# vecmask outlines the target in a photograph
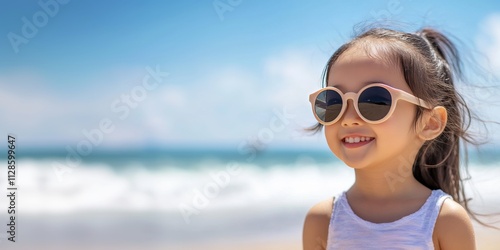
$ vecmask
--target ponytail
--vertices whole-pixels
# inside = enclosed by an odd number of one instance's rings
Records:
[[[431,50],[435,54],[436,54],[439,59],[444,61],[445,67],[453,71],[457,76],[461,76],[462,72],[461,67],[462,69],[460,57],[457,49],[453,43],[446,36],[439,32],[433,29],[425,28],[416,33],[420,36],[427,42]]]
[[[437,104],[445,107],[448,114],[448,121],[446,126],[441,135],[433,140],[428,141],[423,145],[418,153],[413,166],[413,175],[420,182],[431,189],[440,189],[449,194],[468,211],[472,218],[473,218],[481,224],[486,225],[477,218],[477,213],[472,212],[469,207],[469,203],[471,199],[466,197],[464,189],[463,181],[470,178],[467,168],[468,157],[466,148],[467,144],[479,145],[468,132],[472,118],[471,112],[464,99],[456,90],[454,85],[457,80],[462,79],[461,61],[457,50],[454,44],[443,34],[433,29],[425,28],[416,33],[425,42],[427,53],[423,53],[427,58],[430,63],[431,70],[439,80],[433,89],[438,94],[433,97],[437,100]],[[466,176],[464,179],[460,170],[461,165],[463,166]],[[460,153],[464,153],[464,158],[460,159]],[[461,143],[465,149],[461,150]],[[460,162],[464,159],[464,165]]]

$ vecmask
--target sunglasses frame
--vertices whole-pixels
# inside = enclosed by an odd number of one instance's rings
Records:
[[[331,86],[325,87],[309,95],[309,100],[312,106],[312,110],[315,117],[317,121],[321,124],[326,126],[331,125],[337,122],[344,114],[347,108],[347,103],[350,98],[353,102],[356,112],[361,119],[366,122],[372,124],[377,124],[381,123],[385,121],[391,117],[399,100],[403,100],[419,106],[423,107],[427,109],[431,109],[431,106],[425,101],[411,94],[404,91],[382,83],[374,83],[368,85],[364,87],[356,93],[352,92],[344,93],[337,88]],[[372,121],[367,119],[360,113],[358,105],[358,99],[361,94],[367,89],[373,87],[381,87],[385,89],[390,93],[391,97],[391,104],[389,112],[380,120]],[[333,121],[327,122],[322,121],[318,116],[315,110],[315,103],[316,99],[320,93],[327,90],[331,90],[335,91],[339,94],[342,99],[342,106],[341,110],[339,114]]]

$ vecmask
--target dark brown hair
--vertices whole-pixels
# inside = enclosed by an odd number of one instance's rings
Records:
[[[443,132],[435,139],[426,141],[420,149],[413,164],[413,176],[421,183],[432,190],[440,189],[452,196],[454,200],[461,204],[474,219],[484,225],[470,209],[468,204],[470,200],[465,194],[463,180],[470,178],[467,169],[467,151],[460,148],[469,144],[476,145],[480,144],[467,132],[473,117],[463,98],[456,90],[454,85],[459,79],[463,79],[461,62],[458,51],[449,38],[442,33],[432,28],[426,28],[419,30],[415,33],[409,33],[383,28],[370,28],[336,50],[330,58],[323,72],[323,86],[327,85],[330,68],[344,52],[353,47],[364,49],[370,55],[400,66],[405,79],[414,95],[426,101],[432,106],[444,106],[448,113],[448,120]],[[423,107],[418,107],[414,121],[414,127],[423,113]],[[307,130],[314,132],[322,130],[322,125],[318,123]],[[462,159],[464,162],[463,166],[467,175],[464,179],[460,169]],[[462,151],[464,158],[459,157]],[[371,53],[375,51],[383,53]]]

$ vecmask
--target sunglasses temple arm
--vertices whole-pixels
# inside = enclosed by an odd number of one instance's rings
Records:
[[[417,97],[403,91],[401,91],[400,94],[400,99],[402,99],[419,106],[429,109],[431,109],[430,105],[425,101]]]

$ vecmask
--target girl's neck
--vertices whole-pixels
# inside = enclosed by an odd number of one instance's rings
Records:
[[[430,189],[423,185],[415,179],[411,171],[405,171],[401,169],[398,171],[376,170],[368,169],[355,169],[355,182],[348,191],[348,195],[370,200],[377,200],[381,201],[385,200],[404,199],[409,199],[422,196],[428,196],[430,192]]]

